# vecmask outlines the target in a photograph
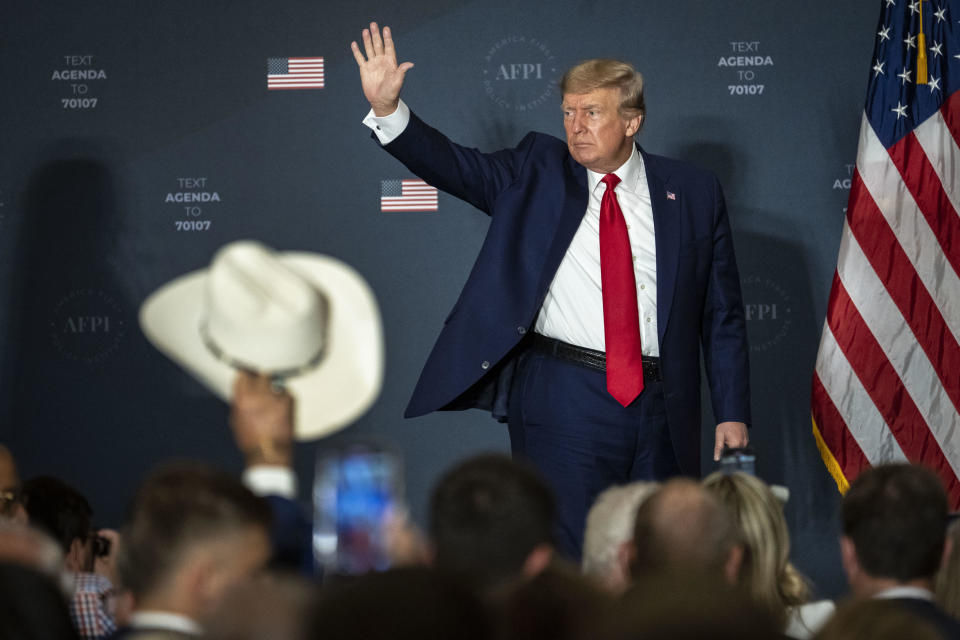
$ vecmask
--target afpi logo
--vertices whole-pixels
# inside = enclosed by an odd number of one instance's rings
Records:
[[[521,112],[536,109],[556,95],[558,91],[556,84],[558,78],[554,54],[547,45],[537,39],[521,35],[515,35],[500,39],[488,49],[482,70],[484,89],[489,98],[502,108]]]
[[[767,351],[779,344],[792,328],[792,312],[790,299],[785,290],[775,281],[767,277],[749,276],[742,280],[744,305],[750,348],[754,353]]]
[[[67,358],[92,365],[101,363],[116,351],[126,332],[122,309],[116,301],[104,292],[91,289],[79,289],[70,292],[57,303],[49,327],[52,344]]]

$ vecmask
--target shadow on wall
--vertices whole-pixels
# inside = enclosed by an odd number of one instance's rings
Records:
[[[18,208],[23,213],[18,226],[16,248],[10,274],[11,344],[7,345],[3,371],[12,388],[5,390],[10,425],[28,426],[32,408],[56,378],[70,370],[77,374],[109,359],[123,342],[133,316],[131,302],[123,299],[119,283],[114,276],[120,222],[116,201],[114,181],[97,148],[83,141],[66,141],[48,149],[27,183]]]
[[[477,138],[465,142],[457,141],[468,146],[475,147],[487,153],[501,149],[515,148],[527,132],[510,114],[488,109],[477,112],[470,136]]]
[[[728,212],[731,218],[745,308],[750,349],[752,412],[751,444],[757,452],[757,474],[769,483],[788,485],[792,495],[785,509],[794,541],[794,559],[827,596],[838,594],[846,580],[839,569],[836,512],[839,496],[820,459],[811,430],[810,393],[813,372],[823,319],[814,317],[810,268],[802,243],[790,236],[787,228],[782,236],[751,230],[771,227],[766,217],[786,218],[785,212],[768,212],[753,207],[747,196],[751,191],[750,172],[746,155],[730,145],[702,142],[682,147],[677,156],[716,173],[724,189]],[[692,126],[697,130],[712,130],[711,137],[724,137],[716,132],[723,124],[714,120]],[[712,438],[704,447],[703,470],[712,470]],[[704,404],[709,407],[709,396],[704,392]]]
[[[104,152],[93,143],[69,139],[46,149],[28,181],[18,207],[22,215],[15,231],[17,240],[10,270],[10,337],[4,351],[3,376],[10,383],[2,390],[6,437],[14,443],[27,438],[36,444],[38,433],[47,432],[61,441],[73,442],[84,409],[83,394],[78,394],[67,408],[59,406],[61,400],[94,381],[127,340],[135,310],[132,301],[126,300],[114,274],[120,223],[114,179],[102,158]],[[29,450],[18,453],[19,457],[31,457]]]
[[[44,472],[65,479],[91,498],[100,525],[117,521],[133,487],[156,459],[172,455],[203,457],[206,451],[230,451],[226,429],[208,428],[225,422],[224,411],[214,400],[189,406],[164,396],[178,372],[149,346],[137,327],[138,301],[124,284],[124,274],[131,269],[130,249],[120,246],[124,222],[119,188],[106,151],[94,141],[64,140],[44,150],[31,173],[18,204],[19,224],[11,230],[16,236],[15,252],[3,277],[10,278],[9,332],[4,349],[0,406],[3,429],[0,438],[12,448],[25,477]]]
[[[43,473],[60,477],[90,497],[98,526],[116,526],[135,487],[158,461],[173,458],[199,459],[229,469],[239,469],[241,461],[227,426],[227,406],[150,345],[139,329],[137,318],[141,296],[135,271],[157,282],[155,271],[168,269],[163,259],[145,259],[142,246],[129,241],[125,187],[115,169],[117,161],[98,141],[65,139],[45,149],[36,159],[17,206],[19,224],[10,226],[15,250],[2,277],[9,278],[9,330],[0,367],[0,440],[13,450],[24,478]]]

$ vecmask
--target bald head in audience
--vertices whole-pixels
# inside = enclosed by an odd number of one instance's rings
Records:
[[[638,511],[634,530],[631,569],[631,575],[634,581],[648,574],[677,571],[708,574],[734,585],[743,559],[744,548],[739,531],[731,517],[718,501],[698,483],[688,479],[679,478],[667,482],[642,503]]]

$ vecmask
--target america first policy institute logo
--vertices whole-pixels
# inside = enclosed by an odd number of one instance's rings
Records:
[[[789,333],[793,324],[791,300],[786,290],[776,280],[763,276],[747,276],[741,280],[750,349],[754,352],[766,352],[777,346]]]
[[[558,90],[556,85],[558,78],[555,55],[548,45],[538,39],[522,35],[514,35],[502,38],[491,45],[483,58],[482,73],[484,92],[495,104],[504,109],[520,112],[534,110],[556,97]]]
[[[68,359],[91,365],[101,364],[116,352],[126,333],[123,309],[111,296],[100,290],[83,288],[71,291],[59,300],[54,309],[49,326],[51,341],[60,353]]]

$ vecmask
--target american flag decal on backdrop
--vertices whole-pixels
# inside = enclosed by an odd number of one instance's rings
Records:
[[[403,180],[381,180],[381,193],[380,206],[382,212],[397,211],[415,212],[438,211],[438,190],[421,180],[405,179]]]
[[[883,0],[845,223],[814,375],[812,394],[813,429],[822,457],[842,492],[867,465],[906,460],[926,465],[938,473],[947,489],[953,511],[960,508],[960,258],[960,16],[960,0]]]
[[[267,90],[288,89],[312,89],[324,87],[324,57],[309,57],[307,58],[268,58],[267,63]]]

